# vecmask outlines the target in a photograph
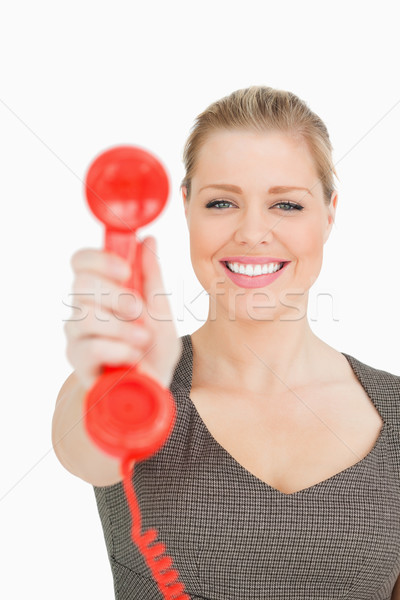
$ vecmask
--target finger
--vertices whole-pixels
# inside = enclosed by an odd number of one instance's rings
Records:
[[[144,297],[146,300],[146,291],[151,290],[156,287],[158,288],[163,287],[162,277],[157,252],[157,246],[156,239],[152,236],[148,236],[143,239],[141,250],[142,270]]]
[[[100,274],[104,277],[120,281],[124,281],[130,276],[131,268],[128,262],[124,259],[116,254],[102,250],[90,248],[77,250],[71,257],[71,266],[74,272],[78,273],[87,271]]]
[[[136,346],[144,347],[151,342],[152,335],[149,331],[139,324],[122,321],[114,316],[111,312],[107,311],[98,312],[88,311],[88,314],[82,319],[80,318],[76,319],[72,318],[66,321],[64,325],[64,331],[69,342],[80,340],[90,337],[97,337],[108,338],[130,344]]]
[[[93,384],[97,377],[101,374],[104,366],[107,365],[113,366],[134,365],[138,364],[144,356],[145,352],[122,342],[93,337],[70,343],[67,347],[66,353],[69,361],[76,371],[81,380],[88,385],[90,380]]]
[[[138,292],[117,284],[111,280],[94,273],[83,271],[78,272],[73,283],[70,301],[71,301],[70,307],[75,309],[75,315],[78,319],[78,311],[82,319],[88,311],[84,309],[90,306],[90,310],[109,311],[122,319],[129,320],[138,319],[143,312],[143,301]]]
[[[160,264],[158,258],[156,241],[153,236],[147,236],[142,243],[142,261],[143,283],[143,298],[149,318],[158,322],[165,321],[171,321],[172,319],[168,298],[169,296],[165,289],[162,277]]]

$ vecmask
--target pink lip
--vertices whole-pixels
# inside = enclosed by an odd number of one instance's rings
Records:
[[[242,256],[235,256],[231,257],[225,257],[219,260],[223,262],[229,262],[233,263],[235,262],[247,264],[264,264],[276,262],[279,263],[284,262],[288,262],[283,259],[279,258],[271,257],[266,257],[258,256],[260,257]]]
[[[257,288],[264,287],[271,284],[274,281],[281,275],[290,263],[290,261],[285,263],[281,269],[274,273],[262,275],[254,276],[247,276],[243,274],[234,273],[228,269],[224,262],[221,262],[225,271],[229,277],[234,283],[240,287],[245,288]],[[268,262],[285,262],[276,259],[272,261],[268,259]],[[238,261],[233,261],[229,260],[229,262],[240,262]]]

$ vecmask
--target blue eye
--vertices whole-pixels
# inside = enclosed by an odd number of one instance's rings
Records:
[[[216,200],[209,202],[206,206],[206,208],[210,208],[217,207],[220,209],[221,208],[217,206],[223,204],[228,205],[228,207],[233,206],[231,202],[224,200]]]
[[[303,208],[301,205],[289,202],[282,202],[278,203],[274,206],[284,206],[288,208],[283,209],[285,213],[286,212],[292,212],[292,210],[299,210],[299,211],[303,210],[304,206]]]

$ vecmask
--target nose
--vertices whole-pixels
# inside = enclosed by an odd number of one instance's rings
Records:
[[[256,203],[251,203],[242,211],[235,231],[234,238],[235,242],[239,244],[246,244],[254,246],[260,243],[271,243],[273,239],[274,235],[273,231],[275,220],[272,216],[266,212],[268,210],[263,206],[257,206]]]

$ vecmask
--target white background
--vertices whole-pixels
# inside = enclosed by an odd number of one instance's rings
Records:
[[[78,247],[102,245],[102,228],[87,209],[82,195],[82,180],[90,162],[101,151],[113,145],[127,143],[146,147],[161,159],[169,171],[172,187],[168,207],[157,221],[141,231],[157,237],[162,270],[179,334],[192,333],[206,318],[207,300],[191,269],[187,230],[178,189],[183,173],[182,150],[195,116],[213,101],[239,88],[260,84],[289,90],[302,97],[325,122],[331,137],[340,183],[336,225],[325,248],[324,268],[310,293],[310,322],[317,335],[336,348],[378,368],[399,374],[399,256],[398,235],[400,220],[399,169],[400,84],[397,2],[339,1],[332,3],[316,1],[263,2],[259,1],[106,1],[3,0],[0,17],[0,93],[1,311],[2,381],[0,433],[1,455],[0,504],[1,598],[113,599],[112,579],[92,487],[64,471],[51,450],[51,420],[58,389],[72,370],[65,357],[63,322],[69,315],[68,303],[72,276],[70,257]]]

